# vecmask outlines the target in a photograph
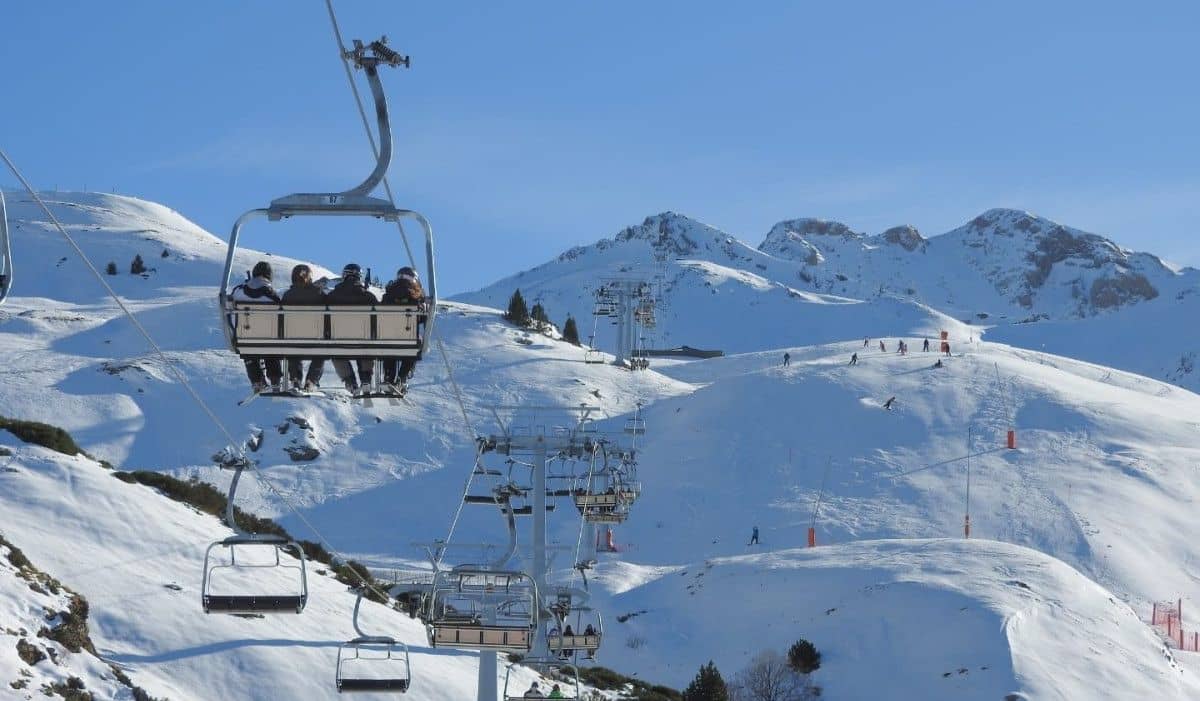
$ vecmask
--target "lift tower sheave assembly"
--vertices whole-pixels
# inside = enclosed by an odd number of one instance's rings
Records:
[[[639,334],[638,327],[651,328],[655,327],[655,297],[652,285],[647,280],[637,277],[605,278],[597,289],[594,315],[612,317],[617,328],[614,365],[636,369],[634,352]]]

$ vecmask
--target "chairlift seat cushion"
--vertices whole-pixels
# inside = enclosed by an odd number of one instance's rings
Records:
[[[548,643],[551,650],[598,650],[600,647],[600,634],[588,635],[548,636]]]
[[[418,323],[423,313],[417,305],[296,305],[231,302],[227,307],[227,314],[236,351],[243,356],[294,357],[299,358],[324,357],[419,357],[421,350]]]
[[[435,647],[447,647],[484,650],[527,651],[531,649],[532,638],[531,630],[527,627],[483,626],[439,625],[434,623],[431,644]]]
[[[204,612],[231,613],[301,613],[306,603],[306,595],[288,596],[266,595],[204,595],[203,600]]]
[[[372,679],[338,678],[337,683],[338,692],[375,691],[395,691],[406,692],[409,686],[409,679]]]

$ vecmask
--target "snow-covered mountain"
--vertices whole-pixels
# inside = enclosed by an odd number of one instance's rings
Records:
[[[419,543],[445,537],[474,459],[473,435],[494,431],[490,405],[599,405],[600,427],[617,433],[640,401],[649,429],[638,445],[644,494],[615,536],[623,552],[604,555],[593,579],[593,604],[607,615],[602,665],[680,687],[710,658],[730,677],[754,654],[808,637],[826,660],[814,677],[829,698],[1004,698],[1192,698],[1200,695],[1195,654],[1171,651],[1144,621],[1151,601],[1199,597],[1190,514],[1200,491],[1194,421],[1200,397],[1177,386],[1092,363],[981,340],[977,328],[900,294],[858,298],[804,288],[796,264],[676,215],[664,215],[446,306],[438,329],[467,405],[466,425],[438,356],[421,363],[408,403],[260,400],[238,409],[246,390],[240,362],[224,349],[212,294],[224,254],[224,244],[165,209],[126,197],[57,194],[56,202],[97,262],[143,256],[155,273],[109,278],[231,431],[262,437],[254,456],[274,490],[248,479],[238,503],[310,539],[309,522],[340,551],[386,570],[420,567]],[[88,598],[97,651],[152,695],[174,698],[331,698],[335,645],[348,635],[353,597],[331,577],[314,576],[314,599],[302,617],[264,620],[203,616],[196,599],[203,547],[229,533],[216,519],[119,480],[91,459],[54,454],[0,432],[0,533],[48,573]],[[210,462],[225,442],[70,255],[25,197],[13,196],[14,246],[21,283],[0,312],[0,414],[68,428],[87,452],[125,470],[150,469],[225,485],[229,477]],[[658,320],[670,343],[724,348],[729,357],[695,362],[660,361],[644,374],[584,362],[582,349],[506,325],[498,311],[516,285],[560,319],[568,310],[590,318],[590,289],[600,276],[637,268],[662,277],[668,292]],[[476,657],[428,649],[416,621],[376,606],[371,620],[409,643],[414,653],[412,699],[469,699]],[[459,522],[454,542],[498,541],[496,513],[471,507]],[[956,352],[936,369],[918,338],[945,328]],[[551,517],[552,537],[566,548],[576,545],[579,518],[562,508]],[[902,333],[916,351],[906,356],[863,348],[862,337],[894,339]],[[971,535],[991,542],[961,542],[967,454],[971,453]],[[0,584],[0,612],[44,605]],[[1099,323],[1152,309],[1161,297],[1079,323]],[[816,549],[801,552],[820,491]],[[0,656],[0,673],[21,675],[21,664]],[[1008,429],[1016,429],[1018,450],[1002,449]],[[745,545],[752,525],[762,532],[762,546]],[[247,250],[237,264],[248,267],[260,254]],[[574,574],[563,557],[555,576]]]
[[[456,298],[462,301],[503,308],[514,289],[542,303],[559,324],[569,314],[582,321],[581,336],[595,335],[599,348],[613,343],[606,318],[595,329],[588,329],[595,289],[604,277],[635,276],[659,282],[661,330],[648,333],[647,345],[669,347],[684,345],[740,352],[873,335],[930,335],[944,329],[969,338],[987,333],[1032,349],[1057,352],[1144,374],[1196,390],[1200,381],[1189,369],[1200,348],[1200,334],[1189,325],[1164,322],[1168,318],[1190,318],[1189,301],[1200,285],[1200,271],[1173,266],[1150,254],[1129,251],[1106,239],[1018,210],[993,209],[948,233],[926,239],[912,226],[896,226],[876,236],[857,232],[838,222],[799,218],[775,224],[757,248],[721,231],[676,213],[662,213],[589,246],[572,248],[554,260]],[[1085,348],[1071,334],[1081,327],[1093,342]],[[1106,336],[1116,342],[1094,342]]]
[[[916,298],[963,319],[1077,318],[1088,317],[1196,287],[1200,273],[1193,268],[1176,269],[1151,254],[1128,251],[1102,236],[1084,232],[1023,211],[994,208],[946,234],[926,239],[912,226],[897,226],[873,237],[853,231],[841,223],[812,219],[791,220],[778,223],[769,232],[758,250],[800,264],[799,276],[817,290],[861,298],[884,292]]]

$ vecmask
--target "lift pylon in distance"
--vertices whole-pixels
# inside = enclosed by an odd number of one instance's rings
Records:
[[[247,464],[243,459],[235,465],[226,505],[226,521],[236,534],[213,543],[206,549],[201,590],[204,613],[253,614],[302,613],[308,598],[306,562],[303,550],[299,544],[283,536],[268,534],[252,534],[241,530],[236,521],[234,503],[237,486]]]
[[[340,646],[338,652],[335,681],[339,693],[358,692],[375,692],[406,693],[411,684],[411,666],[408,646],[390,636],[379,636],[366,634],[360,626],[360,611],[366,588],[361,587],[358,592],[353,614],[353,621],[356,637]]]
[[[253,209],[241,215],[232,227],[218,300],[222,323],[229,348],[242,357],[311,358],[422,358],[427,351],[437,311],[436,280],[433,231],[427,219],[416,211],[396,208],[390,201],[370,195],[384,178],[392,157],[392,140],[387,104],[378,72],[379,66],[407,66],[409,61],[379,40],[366,45],[355,40],[355,49],[346,52],[346,58],[366,74],[376,106],[380,146],[375,168],[360,185],[344,192],[291,194],[274,200],[265,208]],[[395,223],[407,218],[416,221],[424,232],[426,275],[424,286],[427,295],[422,305],[301,305],[236,301],[232,298],[231,281],[242,226],[255,217],[278,221],[300,216],[367,217]]]

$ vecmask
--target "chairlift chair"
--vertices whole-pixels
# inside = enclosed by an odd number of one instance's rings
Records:
[[[594,653],[599,650],[603,639],[603,619],[599,612],[587,607],[572,607],[567,617],[563,618],[563,623],[571,623],[567,619],[573,613],[576,619],[572,626],[572,635],[565,635],[561,633],[547,636],[547,642],[551,651],[556,654],[560,654],[564,651],[583,651],[589,653],[589,658],[594,657]],[[586,634],[581,631],[594,622],[592,634]],[[562,627],[560,631],[566,628]]]
[[[366,587],[360,589],[354,606],[353,623],[357,636],[339,647],[335,680],[338,693],[357,692],[392,692],[405,693],[411,685],[411,670],[408,646],[389,636],[375,636],[364,633],[360,626],[359,614]]]
[[[0,305],[6,300],[11,289],[13,277],[12,271],[13,267],[10,238],[7,220],[5,199],[2,191],[0,191]]]
[[[559,659],[547,658],[531,658],[527,657],[518,663],[511,665],[507,668],[502,698],[506,701],[523,701],[527,698],[524,690],[514,687],[513,668],[517,666],[524,666],[542,675],[545,683],[544,675],[554,673],[573,676],[574,680],[574,694],[570,696],[563,695],[563,699],[567,701],[577,701],[582,699],[580,676],[576,665],[566,663]],[[552,681],[547,683],[547,688],[541,691],[544,697],[549,695],[551,685],[556,683]],[[562,684],[571,684],[565,680]],[[569,669],[570,672],[560,671]]]
[[[645,419],[639,418],[630,418],[625,422],[624,433],[634,435],[644,435],[646,432],[646,424]]]
[[[526,654],[532,649],[538,618],[538,598],[536,582],[528,575],[518,571],[496,570],[466,565],[436,574],[426,623],[430,646],[472,650],[493,650]]]
[[[305,554],[300,545],[284,536],[268,534],[252,534],[241,530],[236,523],[234,501],[237,486],[246,463],[238,462],[230,487],[226,507],[226,521],[236,534],[213,543],[206,548],[201,590],[204,613],[253,614],[302,613],[308,597]],[[213,573],[223,570],[242,572],[273,571],[279,573],[290,572],[298,576],[298,582],[291,592],[258,592],[231,594],[218,594],[213,591]],[[243,561],[238,563],[238,548],[245,550],[259,551],[270,547],[273,562],[259,563]],[[228,551],[228,561],[215,563],[214,550]]]
[[[386,47],[381,39],[366,46],[356,40],[354,49],[345,56],[366,73],[376,107],[380,147],[375,168],[362,184],[339,193],[296,193],[273,200],[267,208],[252,209],[239,217],[232,227],[218,301],[223,328],[229,348],[242,357],[312,358],[421,357],[427,352],[437,310],[433,233],[428,220],[418,212],[396,208],[390,201],[369,195],[384,178],[392,156],[392,141],[386,99],[377,70],[380,65],[407,66],[409,60]],[[264,217],[270,222],[301,216],[345,216],[370,217],[389,222],[414,219],[423,230],[426,250],[425,310],[416,305],[300,305],[249,303],[232,300],[230,284],[241,228],[251,219]]]
[[[605,360],[601,351],[594,348],[589,348],[585,353],[584,363],[589,364],[603,364]]]

